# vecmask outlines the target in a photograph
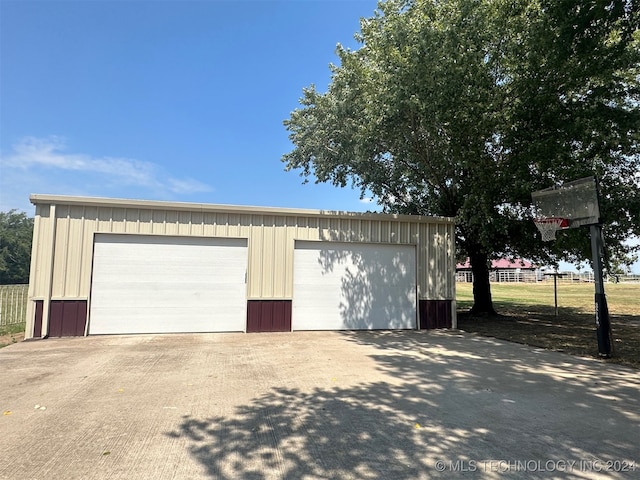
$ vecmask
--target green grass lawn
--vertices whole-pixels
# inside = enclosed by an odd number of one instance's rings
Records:
[[[16,342],[22,340],[24,335],[25,327],[25,322],[21,323],[0,326],[0,348]]]
[[[499,315],[495,317],[470,315],[469,310],[473,304],[472,283],[457,283],[458,329],[483,335],[574,354],[597,357],[598,353],[595,329],[594,296],[594,283],[557,283],[558,310],[557,317],[554,306],[554,286],[552,281],[534,283],[491,283],[494,306]],[[613,337],[613,357],[608,361],[640,368],[640,284],[605,284]]]
[[[491,288],[493,300],[497,310],[503,307],[527,306],[554,307],[554,289],[553,280],[535,283],[492,283]],[[630,284],[605,284],[605,291],[611,316],[640,316],[640,284]],[[565,283],[559,282],[557,286],[558,306],[560,310],[568,308],[576,312],[593,313],[594,309],[594,296],[595,292],[593,283]],[[462,310],[470,308],[473,302],[472,283],[456,283],[458,308]]]
[[[0,285],[0,348],[20,340],[23,338],[25,327],[25,319],[28,297],[28,285]]]

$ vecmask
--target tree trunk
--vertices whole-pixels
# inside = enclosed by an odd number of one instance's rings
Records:
[[[470,255],[470,260],[473,277],[473,287],[474,303],[470,313],[479,314],[486,314],[495,315],[496,312],[493,306],[489,278],[489,272],[488,255],[481,252],[475,252]]]

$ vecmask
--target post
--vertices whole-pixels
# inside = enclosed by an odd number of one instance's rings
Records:
[[[602,260],[604,253],[604,248],[602,236],[602,230],[600,225],[596,224],[590,226],[590,231],[595,289],[595,316],[597,339],[599,355],[604,358],[609,358],[611,354],[611,342],[610,344],[611,333],[608,308],[604,289]]]
[[[558,310],[557,291],[557,279],[558,275],[556,271],[553,276],[554,280],[554,297],[555,313],[556,318],[558,315]]]

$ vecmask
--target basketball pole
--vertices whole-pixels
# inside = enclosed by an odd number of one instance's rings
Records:
[[[595,318],[598,348],[600,357],[607,358],[611,357],[611,342],[610,344],[611,332],[608,308],[604,289],[603,274],[603,264],[602,259],[604,255],[604,247],[602,235],[602,227],[598,224],[591,224],[590,229],[591,245],[592,251],[595,288]]]

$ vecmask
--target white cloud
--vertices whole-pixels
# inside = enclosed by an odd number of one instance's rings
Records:
[[[47,185],[47,190],[37,193],[58,193],[79,194],[77,190],[90,190],[84,194],[91,194],[96,191],[108,196],[125,195],[131,197],[134,191],[138,197],[142,189],[153,195],[163,197],[173,194],[186,195],[212,191],[211,187],[197,180],[190,178],[176,178],[167,173],[162,167],[154,163],[127,158],[115,157],[98,157],[87,154],[68,152],[64,139],[54,136],[44,138],[26,137],[12,147],[12,151],[7,155],[0,156],[0,165],[3,171],[3,178],[11,171],[14,183],[18,179],[26,187],[30,187]],[[63,185],[74,184],[73,192],[59,192]],[[17,185],[6,185],[6,179],[1,187],[15,191]],[[2,205],[8,202],[3,197]]]
[[[173,192],[179,194],[186,194],[196,192],[205,192],[213,190],[206,185],[196,180],[192,179],[182,179],[168,178],[167,181],[167,187]]]

